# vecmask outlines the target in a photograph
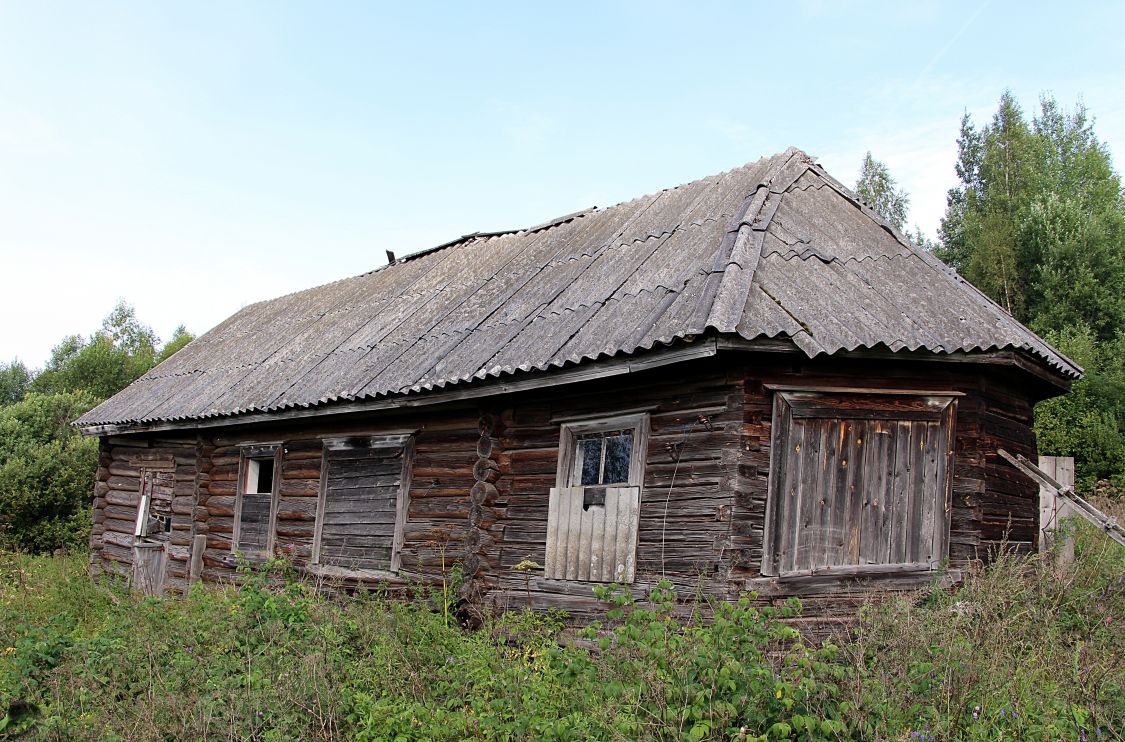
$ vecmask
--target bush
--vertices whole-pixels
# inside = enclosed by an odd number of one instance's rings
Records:
[[[20,402],[0,409],[0,545],[33,552],[45,552],[64,547],[84,547],[88,540],[91,521],[90,509],[98,454],[97,439],[83,438],[69,423],[94,405],[95,401],[88,393],[70,392],[53,394],[28,393]]]

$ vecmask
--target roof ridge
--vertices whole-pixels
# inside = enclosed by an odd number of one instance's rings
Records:
[[[361,274],[366,275],[383,270],[396,264],[416,259],[445,248],[453,247],[477,238],[487,238],[524,233],[533,233],[564,224],[575,219],[580,218],[596,211],[608,211],[625,205],[655,198],[664,193],[690,187],[708,180],[718,180],[738,170],[753,168],[763,161],[801,151],[794,146],[777,155],[765,156],[721,172],[707,175],[696,179],[624,200],[605,207],[592,206],[582,210],[550,219],[530,227],[489,232],[476,232],[467,234],[438,245],[405,255],[394,262]]]
[[[797,147],[791,147],[774,157],[774,162],[766,172],[762,182],[748,197],[728,228],[703,292],[694,322],[697,334],[710,327],[722,332],[735,332],[745,306],[761,255],[765,235],[788,189],[808,170],[815,164],[813,159]]]

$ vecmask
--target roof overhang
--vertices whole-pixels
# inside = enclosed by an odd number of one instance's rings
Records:
[[[94,425],[80,428],[81,433],[88,436],[105,436],[237,427],[280,421],[335,417],[362,413],[419,408],[618,376],[715,356],[722,352],[745,352],[795,355],[804,361],[815,362],[828,359],[918,361],[933,363],[976,364],[1017,370],[1031,375],[1045,387],[1041,399],[1069,392],[1070,382],[1030,354],[1012,349],[941,354],[925,351],[892,351],[888,349],[859,349],[810,358],[788,338],[746,340],[736,336],[718,335],[699,338],[688,337],[669,347],[640,354],[606,359],[547,371],[529,371],[509,377],[478,380],[438,389],[411,391],[359,400],[305,406],[267,412],[253,412],[209,417]]]

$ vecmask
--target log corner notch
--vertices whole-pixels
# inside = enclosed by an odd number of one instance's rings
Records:
[[[1051,490],[1073,507],[1074,511],[1104,532],[1121,546],[1125,547],[1125,530],[1114,517],[1107,516],[1083,498],[1076,494],[1072,487],[1062,485],[1021,454],[1013,455],[1003,449],[999,449],[998,454],[1038,484]]]
[[[493,541],[486,527],[495,520],[495,513],[491,510],[499,494],[495,484],[499,476],[499,467],[496,461],[498,450],[496,436],[497,416],[483,409],[478,422],[479,436],[476,448],[477,459],[473,467],[474,483],[470,489],[467,540],[463,567],[466,580],[465,597],[472,598],[475,594],[478,581],[486,580],[491,570],[487,558]]]

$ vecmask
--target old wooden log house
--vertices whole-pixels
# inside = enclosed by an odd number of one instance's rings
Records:
[[[847,613],[864,591],[901,589],[958,577],[960,569],[1002,541],[1030,550],[1037,540],[1037,487],[996,456],[999,448],[1034,458],[1033,404],[1066,391],[1080,370],[950,269],[895,230],[802,152],[793,149],[727,172],[617,205],[571,214],[528,229],[470,234],[363,275],[246,307],[76,422],[102,445],[95,494],[92,570],[123,573],[150,592],[181,591],[191,579],[230,579],[240,558],[253,563],[280,551],[307,573],[345,582],[390,585],[434,579],[458,562],[474,595],[495,606],[563,607],[579,618],[596,613],[595,583],[630,583],[639,595],[665,577],[688,593],[727,598],[755,589],[764,601],[798,594],[814,616]]]

